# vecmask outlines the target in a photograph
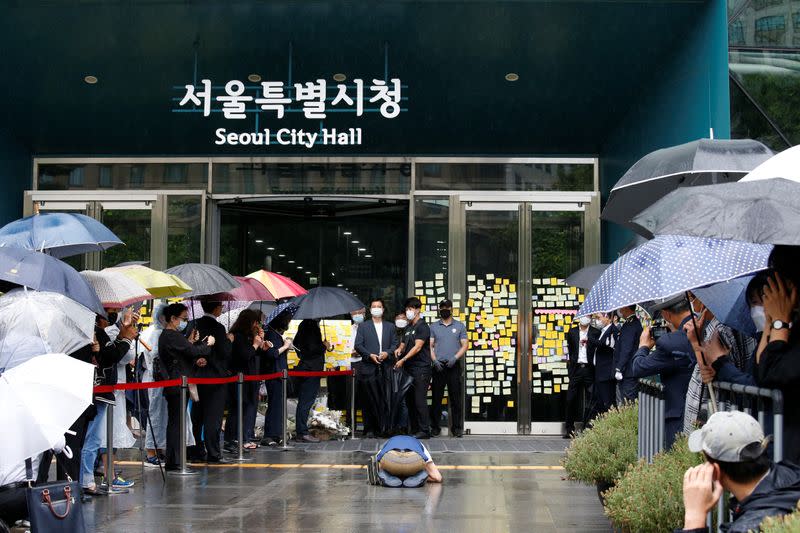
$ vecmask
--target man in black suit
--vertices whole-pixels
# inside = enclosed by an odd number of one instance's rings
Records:
[[[381,371],[391,371],[394,362],[390,360],[390,356],[397,348],[399,344],[394,325],[383,320],[386,310],[384,301],[380,298],[373,298],[370,303],[370,310],[371,320],[360,325],[357,329],[354,345],[354,350],[362,357],[357,374],[362,385],[362,411],[364,415],[364,432],[366,438],[372,438],[382,432],[380,421],[381,417],[387,414],[380,411],[382,405],[376,405],[375,401],[364,391],[367,381],[378,391],[382,386]],[[387,421],[386,427],[387,431],[391,429],[391,421]]]
[[[637,399],[638,389],[638,378],[632,376],[630,363],[639,346],[639,341],[642,331],[642,325],[635,313],[635,306],[628,306],[618,310],[622,323],[614,350],[614,361],[615,377],[619,390],[618,401],[633,401]]]
[[[616,405],[616,385],[614,365],[614,350],[619,331],[612,322],[613,313],[599,313],[595,315],[596,326],[601,332],[596,341],[590,335],[589,346],[595,348],[594,367],[594,382],[592,396],[592,403],[593,407],[591,415],[592,418],[598,414],[608,411],[612,406]]]
[[[191,460],[213,463],[224,463],[220,447],[221,428],[226,399],[226,384],[198,385],[199,401],[192,405],[191,415],[196,445],[191,456]],[[225,327],[216,320],[224,310],[221,302],[203,300],[201,304],[205,315],[197,319],[187,327],[189,336],[196,336],[201,341],[211,335],[216,341],[204,367],[198,368],[194,377],[211,378],[228,377],[231,360],[232,345],[226,334]]]
[[[601,332],[597,328],[591,327],[591,320],[589,316],[579,318],[579,325],[571,328],[567,335],[569,388],[567,393],[565,430],[564,437],[569,439],[574,430],[576,404],[581,405],[583,399],[593,384],[594,376],[594,368],[593,364],[596,342]],[[583,412],[581,414],[582,421],[584,419]]]
[[[641,378],[658,374],[664,387],[665,403],[665,429],[667,450],[674,442],[676,434],[683,428],[684,409],[688,386],[696,361],[694,350],[683,327],[692,319],[689,301],[682,295],[657,301],[653,311],[660,311],[669,326],[670,332],[662,335],[656,340],[646,327],[640,337],[639,346],[631,361],[631,372],[634,378]]]

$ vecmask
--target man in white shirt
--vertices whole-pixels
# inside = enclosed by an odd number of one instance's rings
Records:
[[[564,438],[569,438],[574,431],[575,413],[576,407],[587,405],[584,398],[594,382],[594,359],[597,340],[601,332],[596,328],[591,326],[591,319],[587,316],[579,318],[579,325],[571,328],[567,335],[568,363],[569,388],[567,392],[565,426]],[[580,419],[585,423],[587,418],[582,411]]]

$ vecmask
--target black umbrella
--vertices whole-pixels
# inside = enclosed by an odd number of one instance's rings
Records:
[[[800,245],[800,183],[780,178],[742,182],[675,190],[636,216],[631,220],[654,234],[664,234],[706,237],[765,244]]]
[[[727,140],[701,139],[680,145],[654,151],[642,158],[628,170],[612,189],[607,203],[602,213],[602,218],[614,222],[650,238],[652,234],[646,233],[641,226],[630,224],[631,217],[677,188],[730,182],[737,180],[771,157],[773,153],[762,143],[749,139]]]
[[[609,265],[601,263],[585,267],[573,273],[566,279],[564,283],[569,286],[580,288],[586,290],[590,290]]]
[[[333,287],[317,287],[310,290],[305,294],[296,298],[291,302],[298,308],[293,318],[300,320],[305,319],[316,319],[332,317],[339,315],[348,314],[364,307],[363,303],[348,292],[342,289]]]
[[[386,411],[388,415],[387,423],[388,427],[386,431],[394,429],[398,424],[398,418],[401,406],[405,401],[406,394],[410,390],[413,380],[406,372],[401,369],[392,368],[387,369],[384,373],[384,390],[386,405]]]

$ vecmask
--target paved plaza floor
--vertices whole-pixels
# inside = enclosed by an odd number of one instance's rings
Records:
[[[432,439],[429,448],[444,477],[444,484],[415,489],[394,489],[367,485],[364,465],[369,454],[378,448],[379,441],[350,441],[298,446],[288,452],[261,448],[248,454],[248,463],[194,467],[199,474],[191,477],[168,476],[164,484],[158,469],[144,469],[135,460],[138,451],[119,464],[124,476],[137,482],[128,494],[94,498],[84,506],[89,532],[212,532],[258,531],[281,532],[481,532],[539,532],[612,531],[597,497],[595,488],[564,480],[564,472],[559,464],[566,441],[544,437],[483,438],[476,437],[461,439]]]

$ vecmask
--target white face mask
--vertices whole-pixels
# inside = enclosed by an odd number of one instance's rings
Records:
[[[407,319],[410,321],[414,319],[416,315],[416,311],[413,309],[408,309],[405,314],[406,314]]]
[[[584,316],[579,319],[579,324],[584,327],[589,326],[591,322],[591,321],[590,317]]]
[[[408,322],[404,319],[397,319],[395,322],[396,327],[400,329],[404,329],[406,326],[407,328]]]
[[[759,305],[755,305],[751,307],[750,312],[751,317],[756,327],[756,332],[762,332],[764,329],[766,321],[766,315],[763,306]]]
[[[383,312],[384,312],[383,308],[371,308],[370,311],[371,312],[371,316],[376,318],[380,318],[383,316]]]
[[[364,320],[364,314],[354,314],[356,315],[352,315],[353,322],[356,323],[362,323]]]

